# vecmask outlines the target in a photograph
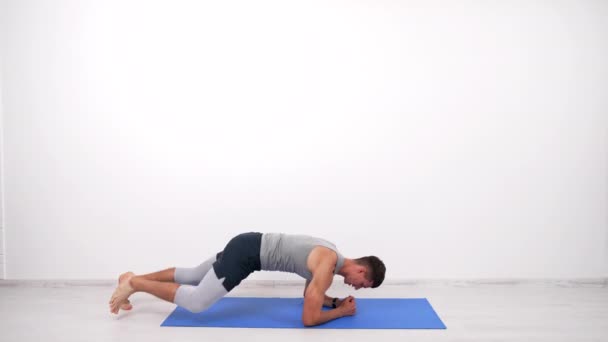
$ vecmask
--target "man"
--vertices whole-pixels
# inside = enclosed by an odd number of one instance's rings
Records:
[[[302,319],[304,326],[314,326],[340,317],[354,315],[356,311],[356,302],[352,296],[342,299],[332,298],[326,295],[335,274],[343,276],[345,283],[357,289],[381,286],[385,275],[385,265],[379,258],[372,256],[355,259],[344,258],[338,251],[335,245],[326,240],[309,236],[274,233],[243,233],[231,239],[222,252],[218,253],[195,268],[172,268],[138,277],[131,272],[123,273],[119,278],[119,284],[109,301],[111,313],[117,314],[120,308],[129,311],[132,307],[128,298],[134,292],[145,292],[175,304],[195,313],[202,312],[229,292],[251,273],[262,270],[291,272],[299,275],[306,279]],[[331,307],[333,310],[322,310],[322,306]]]

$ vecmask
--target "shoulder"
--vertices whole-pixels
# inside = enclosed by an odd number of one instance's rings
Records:
[[[328,248],[321,246],[316,246],[310,253],[307,261],[307,265],[309,269],[313,275],[318,272],[326,272],[333,273],[338,257],[336,252]]]

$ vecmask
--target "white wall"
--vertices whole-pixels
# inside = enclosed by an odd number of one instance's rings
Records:
[[[377,254],[387,262],[387,278],[551,278],[602,277],[608,275],[608,20],[608,2],[599,1],[278,1],[71,1],[5,0],[3,62],[6,275],[8,279],[111,278],[123,271],[148,272],[174,265],[191,267],[222,248],[230,237],[246,230],[296,232],[322,236],[334,241],[348,257]],[[256,279],[296,279],[287,275],[258,273]]]

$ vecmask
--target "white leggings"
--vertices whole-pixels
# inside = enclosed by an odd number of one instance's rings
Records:
[[[213,268],[213,263],[217,260],[215,255],[194,268],[176,268],[174,276],[175,282],[181,285],[176,292],[174,303],[196,314],[205,310],[228,293],[223,284],[224,278],[218,279],[216,273]]]

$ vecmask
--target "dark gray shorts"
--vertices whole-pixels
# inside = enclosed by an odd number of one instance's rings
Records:
[[[218,253],[216,257],[217,260],[213,263],[213,267],[219,280],[224,277],[223,285],[226,290],[230,291],[253,272],[261,270],[260,252],[261,246],[262,233],[251,232],[237,235],[228,242],[223,251]]]

